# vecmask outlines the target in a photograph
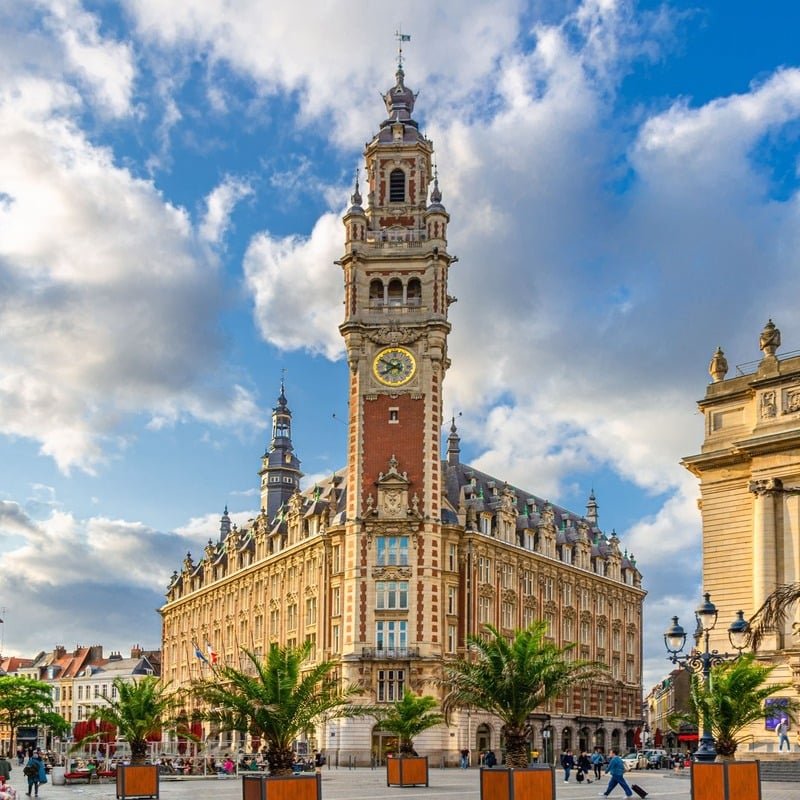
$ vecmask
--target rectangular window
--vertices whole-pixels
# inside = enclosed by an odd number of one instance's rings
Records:
[[[455,615],[457,612],[457,587],[453,586],[449,586],[447,590],[448,592],[448,614]]]
[[[478,570],[478,578],[481,583],[492,583],[492,561],[489,557],[479,557]]]
[[[394,407],[389,408],[389,420],[388,420],[390,424],[399,424],[399,409]]]
[[[563,604],[567,606],[571,606],[573,601],[573,588],[571,584],[565,583],[562,587],[562,600]]]
[[[562,634],[564,642],[569,642],[573,641],[573,620],[570,618],[564,618],[562,622]]]
[[[306,625],[308,626],[317,624],[317,597],[310,597],[306,599]]]
[[[395,670],[378,670],[377,693],[377,698],[378,702],[393,702],[402,698],[404,693],[404,669]]]
[[[501,610],[501,625],[505,628],[514,628],[514,614],[515,608],[512,603],[503,602]]]
[[[376,584],[376,609],[408,609],[408,581],[378,581]]]
[[[379,649],[407,649],[407,622],[404,620],[381,620],[376,623],[376,647]]]
[[[457,550],[457,545],[451,543],[448,548],[448,569],[453,572],[457,571],[458,567]]]
[[[530,570],[524,570],[522,576],[522,591],[525,596],[533,596],[535,584],[534,577],[534,573]]]
[[[270,611],[270,636],[275,637],[279,635],[280,616],[280,612],[277,608]]]
[[[606,645],[606,631],[605,627],[601,626],[597,628],[597,646],[603,649]]]
[[[478,621],[481,623],[490,623],[493,621],[492,616],[492,599],[489,597],[478,597]]]
[[[332,616],[339,616],[341,613],[341,588],[337,586],[332,588]]]
[[[298,621],[297,616],[297,604],[293,603],[288,605],[286,609],[287,613],[287,630],[296,630]]]
[[[546,601],[554,601],[554,579],[551,577],[547,577],[543,579],[542,587],[543,585],[543,599]]]
[[[331,649],[333,654],[339,654],[341,645],[340,638],[340,625],[332,625]]]
[[[341,563],[341,546],[337,544],[332,546],[331,551],[332,572],[336,573],[340,572],[342,568]]]
[[[457,646],[457,630],[455,625],[449,625],[448,628],[447,645],[447,649],[448,653],[455,653]]]
[[[404,566],[408,565],[408,556],[409,536],[380,536],[376,538],[376,564],[379,566]]]
[[[532,625],[536,619],[536,608],[525,606],[523,610],[522,626],[526,629]]]

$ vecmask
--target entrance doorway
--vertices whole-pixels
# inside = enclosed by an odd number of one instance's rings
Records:
[[[397,736],[388,732],[381,730],[377,725],[372,732],[372,744],[371,749],[373,762],[377,766],[381,766],[385,764],[386,756],[390,754],[397,754],[399,751],[399,741]]]

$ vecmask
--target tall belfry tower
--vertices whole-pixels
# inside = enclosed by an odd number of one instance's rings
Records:
[[[372,596],[384,590],[385,581],[350,584],[354,614],[352,626],[344,630],[344,648],[375,642],[376,649],[405,650],[413,642],[415,647],[440,649],[442,629],[437,616],[437,587],[432,578],[441,557],[440,541],[442,496],[441,458],[442,384],[447,367],[448,306],[454,300],[447,295],[448,269],[455,259],[447,253],[447,213],[442,203],[432,159],[433,147],[413,117],[415,94],[405,85],[402,61],[397,68],[395,85],[384,95],[387,116],[365,151],[368,194],[365,209],[357,181],[350,208],[345,215],[345,253],[340,262],[344,275],[345,319],[341,326],[350,367],[346,563],[348,574],[390,579],[416,577],[414,593],[401,615],[380,614],[381,599]]]

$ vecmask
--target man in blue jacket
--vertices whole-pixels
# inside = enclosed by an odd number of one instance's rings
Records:
[[[599,794],[602,796],[608,797],[612,790],[618,785],[622,787],[627,797],[632,797],[632,791],[624,778],[625,767],[624,763],[620,757],[617,750],[611,749],[611,758],[606,766],[605,773],[611,776],[609,783],[605,791]]]

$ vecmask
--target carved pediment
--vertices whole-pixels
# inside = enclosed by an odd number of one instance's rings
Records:
[[[378,567],[373,567],[372,573],[372,577],[381,580],[401,580],[410,579],[413,575],[413,569],[409,566],[382,566]]]

